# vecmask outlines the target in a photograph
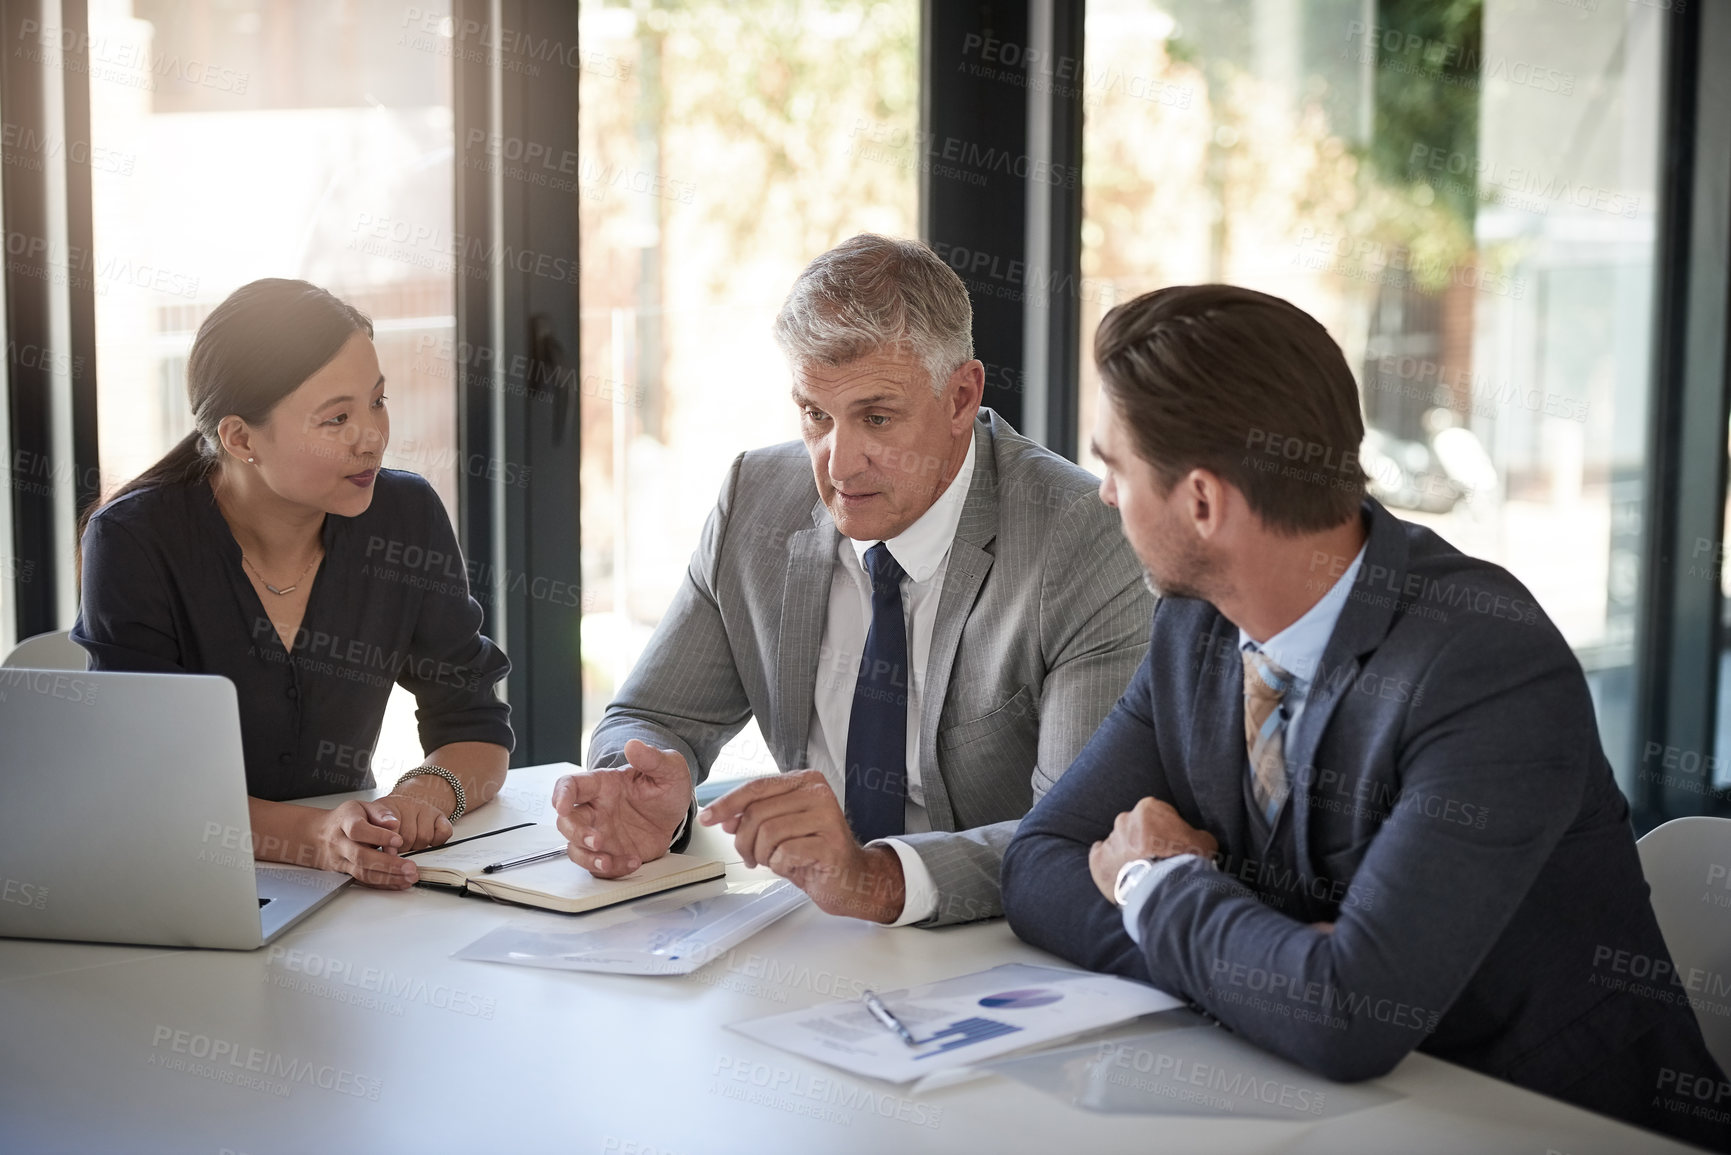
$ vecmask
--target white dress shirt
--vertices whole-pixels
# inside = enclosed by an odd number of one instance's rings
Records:
[[[1347,601],[1368,546],[1368,541],[1337,581],[1303,616],[1259,646],[1241,629],[1239,633],[1239,650],[1259,649],[1292,677],[1292,684],[1280,704],[1286,716],[1285,733],[1291,734],[1302,712],[1329,641]],[[1182,854],[1159,861],[1142,876],[1126,897],[1122,911],[1124,924],[1132,939],[1140,944],[1140,918],[1143,908],[1151,900],[1160,883],[1182,862],[1199,859],[1195,854]]]
[[[974,471],[975,449],[972,439],[958,474],[930,508],[904,532],[884,543],[905,574],[901,586],[910,673],[907,701],[907,794],[904,829],[910,833],[929,831],[930,824],[925,807],[919,737],[926,671],[947,562]],[[863,555],[877,542],[843,538],[837,551],[822,642],[807,751],[808,768],[820,770],[838,799],[844,802],[847,737],[859,667],[871,620],[871,586]],[[901,916],[891,926],[902,926],[925,919],[936,913],[938,898],[935,883],[919,855],[905,842],[892,838],[872,843],[890,845],[898,854],[904,877],[906,898]]]

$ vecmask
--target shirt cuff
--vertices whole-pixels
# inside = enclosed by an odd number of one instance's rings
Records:
[[[1126,897],[1122,910],[1122,918],[1127,933],[1134,942],[1141,945],[1140,930],[1141,914],[1157,887],[1176,867],[1187,862],[1202,861],[1197,854],[1180,854],[1157,862],[1139,878]]]
[[[681,841],[685,836],[693,813],[693,809],[689,804],[685,815],[669,843],[669,853],[673,853],[672,848],[679,845]]]
[[[893,922],[879,925],[899,927],[926,920],[936,914],[938,906],[938,894],[936,884],[924,862],[913,848],[901,840],[891,838],[876,840],[868,845],[887,845],[894,849],[900,862],[904,880],[904,905],[901,915]]]

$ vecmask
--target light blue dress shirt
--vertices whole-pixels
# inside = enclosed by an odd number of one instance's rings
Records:
[[[1259,649],[1292,676],[1292,685],[1282,702],[1287,734],[1292,733],[1303,711],[1329,641],[1344,608],[1365,555],[1368,541],[1334,584],[1313,607],[1292,624],[1259,646],[1241,629],[1239,633],[1240,650]],[[1126,898],[1122,911],[1125,928],[1133,940],[1140,943],[1140,914],[1160,884],[1180,863],[1199,859],[1195,854],[1183,854],[1159,861],[1139,879]]]

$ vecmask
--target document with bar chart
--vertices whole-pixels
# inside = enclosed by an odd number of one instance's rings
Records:
[[[1113,976],[1026,964],[1006,965],[901,991],[878,993],[885,1007],[913,1034],[913,1046],[877,1019],[861,1000],[839,1001],[731,1025],[733,1030],[767,1044],[865,1076],[902,1084],[938,1072],[1029,1049],[1182,1005],[1181,1001],[1156,989]]]

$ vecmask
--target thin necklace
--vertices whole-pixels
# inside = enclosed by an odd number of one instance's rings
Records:
[[[314,556],[296,578],[295,583],[283,588],[279,588],[268,581],[264,577],[250,561],[243,552],[242,557],[243,561],[270,593],[280,596],[285,596],[294,592],[298,589],[298,585],[319,559],[319,554],[315,552]]]

